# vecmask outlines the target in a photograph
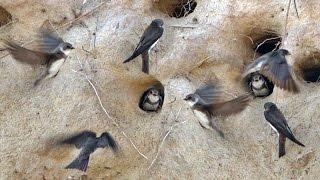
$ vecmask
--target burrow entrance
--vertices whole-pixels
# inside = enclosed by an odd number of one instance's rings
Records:
[[[194,0],[158,0],[156,3],[156,7],[161,11],[167,14],[171,17],[180,18],[185,17],[194,12],[194,11],[197,6],[197,2]]]
[[[253,41],[252,46],[253,51],[259,54],[260,55],[262,55],[272,51],[278,50],[282,43],[282,37],[278,34],[273,31],[266,30],[256,34],[254,34],[251,36]]]
[[[300,61],[297,61],[294,65],[294,69],[298,76],[299,75],[305,82],[310,83],[318,83],[320,80],[320,54],[319,52],[315,52]]]
[[[0,7],[0,27],[5,25],[12,21],[12,15],[5,9],[1,6]]]

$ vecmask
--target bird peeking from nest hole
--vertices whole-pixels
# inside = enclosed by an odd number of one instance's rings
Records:
[[[280,50],[273,51],[265,54],[256,59],[251,63],[247,66],[243,74],[242,75],[243,79],[247,78],[249,76],[253,73],[257,73],[262,75],[272,82],[274,84],[281,89],[285,90],[290,92],[297,93],[299,92],[299,88],[292,76],[291,69],[287,62],[286,56],[290,54],[288,50],[282,49],[278,49]]]

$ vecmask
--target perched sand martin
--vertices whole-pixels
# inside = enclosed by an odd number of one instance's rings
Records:
[[[245,77],[252,73],[257,72],[268,78],[270,80],[278,87],[285,90],[296,93],[299,92],[299,89],[291,74],[291,69],[287,63],[286,57],[285,56],[290,54],[287,50],[283,49],[278,49],[280,50],[270,52],[256,59],[255,61],[248,65],[244,73],[243,73],[242,77]]]
[[[152,22],[147,28],[144,32],[140,40],[132,55],[122,63],[126,63],[132,60],[137,57],[137,56],[142,55],[142,62],[143,60],[142,67],[142,71],[148,74],[149,74],[149,55],[151,50],[156,44],[163,34],[164,29],[162,27],[164,23],[163,20],[159,19],[156,19],[152,21]]]
[[[274,103],[268,102],[264,104],[265,111],[264,112],[265,118],[273,130],[276,131],[279,137],[279,158],[285,155],[285,144],[286,138],[288,138],[295,143],[299,145],[304,147],[304,145],[295,138],[289,126],[288,125],[286,120],[284,116]]]
[[[50,78],[55,77],[58,73],[61,67],[65,61],[69,53],[74,47],[69,43],[65,42],[59,37],[55,33],[44,30],[42,30],[41,38],[39,44],[41,50],[37,51],[30,50],[23,47],[12,41],[6,40],[2,40],[5,47],[9,52],[13,58],[22,63],[23,63],[35,66],[37,65],[41,65],[45,66],[45,70],[41,74],[34,84],[35,86],[38,85],[41,80]]]
[[[254,95],[254,96],[259,97],[265,97],[270,95],[273,91],[273,87],[274,85],[268,81],[269,80],[262,75],[258,73],[254,73],[250,78],[250,81],[249,86]]]
[[[249,94],[243,95],[239,97],[229,101],[221,101],[221,91],[211,82],[196,90],[195,93],[187,95],[184,100],[188,102],[195,115],[198,117],[199,122],[201,126],[207,129],[215,129],[223,138],[224,135],[218,126],[214,118],[221,116],[226,116],[238,113],[245,109],[249,103],[251,99],[251,95]]]
[[[77,169],[82,171],[86,171],[87,169],[90,156],[97,148],[105,148],[109,147],[114,151],[112,152],[117,152],[118,150],[118,146],[116,142],[111,135],[107,132],[102,133],[100,137],[97,137],[95,132],[89,131],[84,131],[82,132],[74,135],[66,139],[59,142],[59,144],[68,144],[75,145],[76,148],[81,149],[81,151],[77,158],[72,161],[66,168],[67,169]]]
[[[157,89],[155,87],[151,87],[142,95],[140,105],[144,111],[157,111],[162,108],[163,100],[162,93]]]

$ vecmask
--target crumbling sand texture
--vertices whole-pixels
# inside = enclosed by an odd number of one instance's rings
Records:
[[[196,118],[182,98],[187,94],[192,92],[208,78],[217,79],[227,92],[224,96],[231,98],[244,92],[244,88],[239,82],[239,76],[244,66],[253,59],[252,41],[268,30],[284,36],[287,0],[238,0],[208,1],[198,0],[195,11],[184,18],[171,18],[156,8],[154,0],[110,0],[91,14],[71,24],[64,25],[76,18],[72,10],[78,15],[89,11],[104,1],[89,0],[82,6],[82,0],[1,0],[0,6],[4,7],[17,21],[7,26],[0,27],[1,37],[10,37],[21,43],[27,43],[35,38],[38,29],[46,20],[50,20],[64,39],[77,47],[71,54],[56,78],[45,81],[36,89],[31,86],[40,70],[15,62],[9,55],[0,60],[0,143],[0,179],[56,179],[79,178],[84,174],[93,179],[250,179],[317,179],[320,174],[320,151],[318,142],[320,137],[319,84],[306,84],[300,80],[301,93],[295,95],[276,89],[272,95],[263,99],[255,99],[242,113],[219,120],[226,137],[222,139],[218,134],[201,128]],[[292,5],[288,18],[287,30],[288,34],[283,47],[289,50],[292,54],[288,60],[291,65],[295,63],[307,64],[320,49],[319,0],[297,0],[300,19],[297,18]],[[165,99],[162,109],[159,113],[147,113],[138,108],[140,94],[155,80],[141,73],[141,57],[127,64],[122,64],[123,60],[130,56],[146,26],[155,18],[162,18],[165,23],[165,33],[152,53],[150,74],[163,83],[165,90]],[[63,169],[80,152],[74,148],[64,147],[52,147],[54,140],[61,136],[86,129],[101,133],[108,130],[121,145],[121,153],[114,156],[110,150],[99,149],[91,157],[87,173]],[[302,148],[287,140],[287,155],[278,159],[277,135],[272,133],[263,116],[263,104],[268,101],[276,102],[287,118],[290,126],[297,138],[307,146]],[[84,76],[83,72],[87,73],[96,87],[106,109],[118,124],[119,128],[104,113],[92,88]],[[173,124],[187,121],[175,127],[163,143],[157,159],[152,167],[148,169],[163,138]],[[127,138],[122,135],[123,130],[148,160],[139,155]],[[83,70],[76,74],[81,69],[77,58],[86,65]],[[1,57],[7,52],[0,52]]]

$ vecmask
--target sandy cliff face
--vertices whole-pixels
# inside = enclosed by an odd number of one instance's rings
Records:
[[[194,12],[183,18],[172,18],[158,9],[157,1],[143,0],[138,1],[126,0],[119,1],[111,0],[92,13],[71,24],[67,23],[91,10],[102,2],[89,0],[82,6],[82,1],[54,0],[47,1],[19,0],[1,0],[0,5],[12,14],[13,24],[0,27],[1,37],[11,37],[23,44],[34,39],[38,28],[47,20],[51,21],[63,38],[77,47],[71,54],[56,78],[44,82],[38,87],[33,89],[32,84],[38,74],[38,70],[18,63],[9,56],[0,59],[0,138],[0,178],[12,179],[28,178],[37,179],[54,179],[79,178],[84,174],[76,170],[63,169],[79,152],[75,148],[61,147],[51,147],[53,140],[63,135],[87,129],[101,133],[108,130],[113,135],[123,150],[115,157],[110,150],[100,149],[92,155],[87,173],[89,178],[149,179],[165,179],[252,178],[275,179],[302,178],[313,179],[319,176],[320,160],[319,140],[320,136],[319,113],[319,84],[306,84],[300,80],[301,94],[293,95],[275,88],[274,93],[265,99],[255,99],[247,109],[240,114],[219,120],[227,138],[223,139],[216,133],[205,130],[201,127],[193,114],[182,99],[185,95],[193,91],[205,80],[209,78],[217,79],[223,86],[226,91],[226,98],[243,93],[244,89],[238,81],[239,76],[244,66],[253,59],[255,44],[271,34],[276,35],[284,35],[287,1],[271,0],[251,0],[197,1],[197,6]],[[318,0],[297,1],[300,18],[296,16],[292,5],[288,18],[287,30],[288,34],[283,46],[293,54],[288,60],[291,65],[295,65],[296,74],[300,74],[304,66],[319,64],[320,36],[320,4]],[[165,23],[165,34],[151,54],[151,74],[164,85],[166,96],[162,110],[158,113],[147,113],[139,109],[138,104],[142,91],[155,81],[140,72],[141,62],[140,58],[125,65],[121,62],[130,56],[144,29],[155,18],[162,18]],[[271,132],[263,117],[263,104],[268,101],[277,102],[297,138],[306,145],[304,149],[287,140],[287,155],[279,160],[277,150],[277,136]],[[72,71],[81,69],[78,59],[84,63],[84,70],[95,85],[106,109],[119,125],[118,128],[104,113],[92,88],[83,75]],[[148,171],[148,168],[155,157],[160,143],[172,125],[180,122],[185,122],[175,126],[162,145],[156,161]],[[126,137],[121,132],[125,132],[147,159],[138,154]]]

